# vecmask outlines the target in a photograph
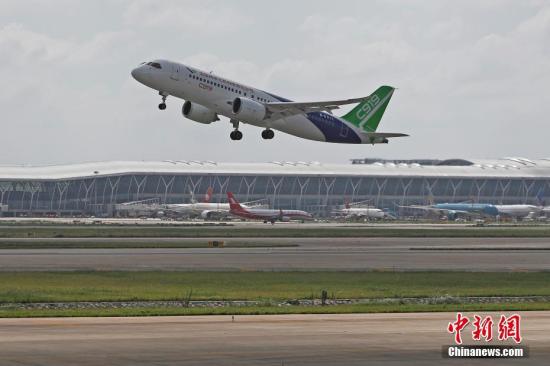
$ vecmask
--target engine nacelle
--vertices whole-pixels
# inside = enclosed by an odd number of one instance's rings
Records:
[[[233,113],[237,116],[239,120],[252,123],[256,122],[260,122],[266,118],[267,111],[264,105],[251,99],[238,97],[234,99],[232,105],[232,109]]]
[[[196,122],[207,124],[214,122],[219,120],[217,114],[213,111],[199,104],[193,103],[187,100],[183,105],[182,110],[182,114],[187,118]]]

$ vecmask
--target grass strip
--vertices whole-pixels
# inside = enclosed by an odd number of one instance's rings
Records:
[[[0,302],[126,301],[153,300],[253,300],[263,301],[321,298],[321,291],[326,290],[329,298],[361,298],[467,296],[523,296],[550,295],[550,272],[513,272],[503,273],[473,272],[343,272],[321,271],[304,272],[296,271],[274,272],[202,272],[151,271],[127,272],[123,271],[78,271],[74,272],[0,272]]]

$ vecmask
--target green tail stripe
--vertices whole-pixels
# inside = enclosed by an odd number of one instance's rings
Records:
[[[359,104],[352,110],[342,117],[345,120],[360,128],[366,132],[375,132],[379,124],[393,93],[394,88],[390,86],[381,86],[372,94]]]

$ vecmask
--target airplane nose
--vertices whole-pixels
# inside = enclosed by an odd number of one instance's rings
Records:
[[[134,68],[131,72],[132,77],[136,80],[141,83],[143,83],[147,82],[148,78],[148,74],[146,69],[145,71],[143,67],[136,67],[138,68]]]
[[[131,71],[131,73],[132,77],[137,80],[139,81],[139,76],[140,72],[139,68],[136,68]]]

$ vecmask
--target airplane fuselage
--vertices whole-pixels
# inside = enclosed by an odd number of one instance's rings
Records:
[[[514,205],[495,205],[500,215],[504,215],[517,218],[528,217],[532,215],[540,214],[543,210],[542,208],[534,205],[520,204]]]
[[[375,218],[380,219],[386,216],[383,210],[376,208],[365,208],[352,207],[348,208],[345,208],[338,211],[337,212],[338,215],[342,215],[348,217],[356,217]]]
[[[312,220],[312,215],[304,211],[298,210],[286,210],[264,209],[254,209],[249,208],[247,209],[243,208],[243,209],[232,210],[229,212],[233,215],[248,219],[266,221],[303,221]]]
[[[228,203],[208,203],[199,202],[195,203],[173,204],[166,205],[166,208],[177,212],[188,213],[200,214],[204,211],[229,211],[230,208]]]

